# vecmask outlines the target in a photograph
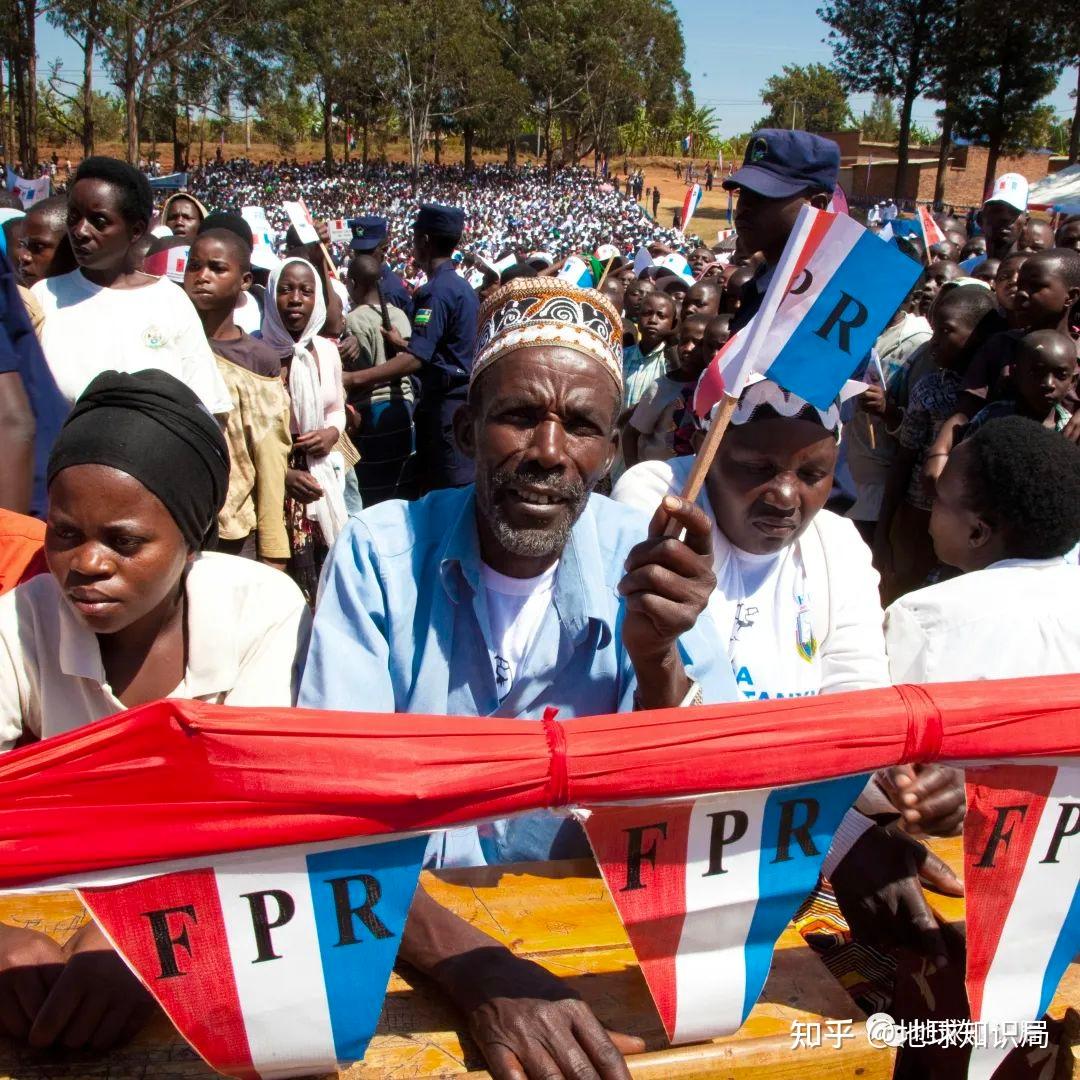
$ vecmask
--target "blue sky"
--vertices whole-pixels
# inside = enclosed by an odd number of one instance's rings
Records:
[[[752,0],[723,8],[716,0],[673,0],[683,22],[688,68],[697,102],[713,107],[719,120],[719,130],[724,137],[746,131],[765,111],[759,96],[769,76],[780,71],[784,64],[829,63],[832,51],[824,41],[828,29],[817,16],[815,0]],[[40,19],[38,29],[39,64],[43,75],[51,60],[60,57],[70,78],[81,78],[81,54],[69,38]],[[1068,92],[1076,86],[1076,70],[1067,70],[1050,102],[1060,114],[1072,115],[1073,105]],[[914,120],[922,127],[935,131],[934,102],[919,100],[914,110]],[[857,115],[869,107],[870,95],[852,95],[852,108]],[[107,78],[99,61],[94,74],[103,84]]]

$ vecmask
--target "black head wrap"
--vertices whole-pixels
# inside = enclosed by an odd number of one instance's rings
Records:
[[[229,474],[229,450],[219,426],[190,388],[168,373],[154,369],[131,374],[107,371],[97,376],[79,398],[59,434],[48,463],[47,478],[50,484],[57,473],[70,466],[95,463],[118,469],[137,479],[166,506],[189,545],[196,551],[215,544],[217,537],[217,515],[226,497]]]

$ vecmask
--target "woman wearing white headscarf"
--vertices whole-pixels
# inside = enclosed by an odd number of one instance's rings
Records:
[[[302,258],[288,258],[270,276],[261,337],[272,346],[291,353],[284,366],[291,403],[292,454],[286,480],[286,512],[292,548],[289,571],[313,604],[322,560],[348,519],[344,498],[344,459],[334,448],[345,426],[345,409],[339,353],[331,342],[318,336],[327,316],[322,284],[314,267]]]

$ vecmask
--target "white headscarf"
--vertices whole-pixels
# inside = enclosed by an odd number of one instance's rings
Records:
[[[292,351],[288,387],[299,435],[319,429],[323,426],[322,394],[318,362],[312,351],[315,336],[325,323],[327,311],[319,274],[308,260],[294,257],[284,260],[269,276],[265,309],[262,324],[262,339],[276,349]],[[308,470],[325,493],[322,498],[306,506],[307,516],[319,523],[326,544],[331,545],[346,523],[348,516],[344,501],[344,461],[340,453],[332,451],[323,458],[308,454]],[[310,317],[296,341],[284,326],[277,304],[278,283],[286,268],[297,263],[311,272],[315,283],[315,298]]]

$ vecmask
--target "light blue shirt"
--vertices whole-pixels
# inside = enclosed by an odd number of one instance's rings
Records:
[[[624,602],[616,591],[629,550],[647,535],[649,515],[598,495],[591,496],[566,545],[556,573],[553,598],[509,693],[500,703],[492,659],[492,636],[480,574],[481,562],[473,486],[437,491],[416,502],[388,501],[362,511],[340,534],[326,565],[299,697],[300,706],[373,712],[515,717],[540,721],[546,708],[555,707],[560,718],[631,711],[637,676],[620,639]],[[705,703],[739,699],[722,643],[707,612],[678,642],[687,673],[701,685]],[[547,852],[507,841],[497,853],[500,861],[546,856]]]

